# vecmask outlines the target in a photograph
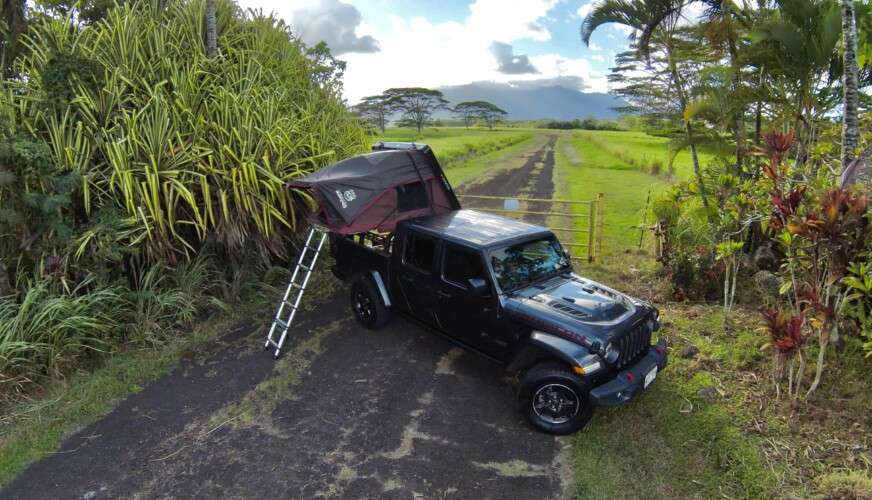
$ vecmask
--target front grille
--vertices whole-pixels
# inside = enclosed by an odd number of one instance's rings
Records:
[[[651,331],[646,324],[647,318],[644,319],[625,332],[614,342],[620,354],[616,364],[617,368],[622,368],[633,363],[639,358],[646,353],[651,341]]]

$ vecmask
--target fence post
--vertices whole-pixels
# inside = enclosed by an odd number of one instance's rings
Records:
[[[603,199],[603,193],[598,193],[596,198],[597,216],[596,241],[597,249],[595,255],[595,259],[600,257],[602,252],[602,239],[603,217],[602,207]]]
[[[595,248],[597,205],[597,201],[592,201],[589,206],[588,244],[587,246],[588,252],[588,263],[594,262],[595,258]]]

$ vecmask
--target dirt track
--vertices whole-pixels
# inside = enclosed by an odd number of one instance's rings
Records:
[[[470,195],[503,196],[509,197],[516,196],[522,197],[548,199],[552,197],[554,191],[553,174],[555,163],[555,148],[558,136],[550,135],[546,144],[539,149],[527,155],[525,163],[518,168],[500,170],[495,176],[467,183],[459,187],[457,191],[461,194]],[[464,207],[475,208],[502,208],[502,202],[494,200],[461,199]],[[537,215],[526,215],[524,219],[534,223],[545,224],[545,217]],[[546,207],[537,203],[530,203],[525,209],[532,211],[544,211]]]

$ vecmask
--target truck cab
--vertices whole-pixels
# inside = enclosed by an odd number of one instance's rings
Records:
[[[590,420],[596,407],[623,405],[649,386],[667,363],[665,342],[652,343],[653,334],[659,329],[659,312],[652,306],[576,274],[557,237],[548,228],[472,210],[455,210],[447,213],[402,220],[392,233],[331,237],[331,252],[335,260],[334,274],[351,284],[350,301],[355,318],[366,328],[380,328],[397,312],[462,347],[500,364],[518,378],[519,408],[533,426],[548,433],[563,434],[579,430]]]

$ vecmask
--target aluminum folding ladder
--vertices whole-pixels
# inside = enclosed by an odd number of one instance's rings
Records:
[[[265,351],[274,346],[275,350],[273,355],[274,359],[278,359],[290,328],[298,310],[303,296],[323,246],[328,237],[328,233],[326,229],[313,225],[309,232],[305,243],[299,256],[289,283],[279,304],[264,345]],[[293,293],[295,293],[294,299],[290,300]],[[317,239],[317,246],[312,245]]]

